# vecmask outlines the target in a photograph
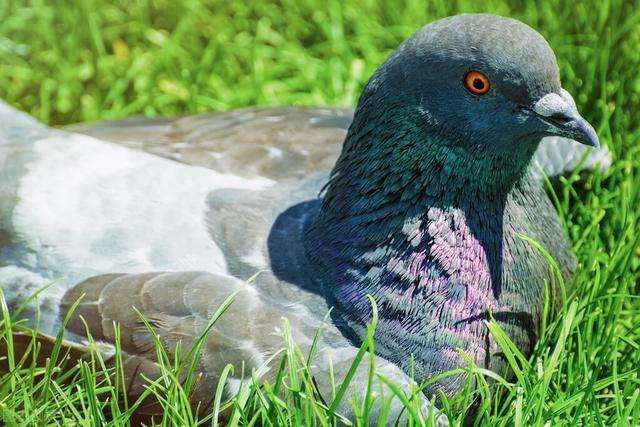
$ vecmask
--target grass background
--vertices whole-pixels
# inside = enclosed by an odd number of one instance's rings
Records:
[[[580,261],[571,296],[558,316],[548,324],[533,355],[528,360],[506,345],[516,376],[495,389],[478,391],[476,423],[484,425],[640,425],[640,303],[637,297],[640,279],[639,218],[640,202],[640,6],[636,1],[614,0],[576,2],[505,0],[414,1],[366,0],[351,2],[309,0],[272,2],[252,0],[240,2],[193,0],[156,1],[58,0],[0,0],[0,98],[51,125],[130,116],[184,114],[254,105],[353,105],[364,82],[394,47],[422,25],[434,19],[461,12],[489,12],[521,19],[541,32],[556,50],[564,86],[573,94],[583,115],[596,127],[602,142],[611,148],[615,162],[609,172],[569,177],[555,185],[555,201]],[[106,405],[100,396],[114,397],[107,386],[95,397],[95,364],[76,371],[75,381],[37,382],[33,365],[0,378],[0,416],[8,424],[75,423],[109,422],[127,424],[127,413]],[[238,424],[253,422],[278,425],[337,422],[311,397],[293,393],[285,386],[285,396],[251,389],[245,402],[234,402]],[[179,394],[168,391],[166,405],[182,408],[167,415],[166,425],[196,423]],[[440,403],[454,423],[463,419],[473,397],[465,393],[459,400]],[[4,315],[0,336],[6,338],[10,318]],[[53,392],[41,391],[52,383],[57,385]]]

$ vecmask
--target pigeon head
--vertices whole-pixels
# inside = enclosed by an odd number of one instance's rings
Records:
[[[461,156],[467,155],[471,165],[473,158],[484,160],[488,167],[525,167],[542,137],[553,135],[563,136],[591,146],[598,146],[598,139],[594,130],[580,115],[570,94],[561,87],[558,68],[553,51],[541,35],[523,23],[512,19],[489,15],[460,15],[436,21],[424,27],[399,47],[377,71],[365,87],[354,120],[353,138],[347,138],[346,150],[357,144],[351,141],[362,137],[364,129],[382,145],[387,141],[394,143],[393,131],[402,133],[404,139],[413,137],[415,155],[435,144],[448,146]],[[372,135],[373,127],[387,130]]]

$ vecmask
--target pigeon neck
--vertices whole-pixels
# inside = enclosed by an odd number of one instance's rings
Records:
[[[515,186],[522,182],[538,144],[527,141],[514,141],[513,146],[518,148],[509,153],[489,148],[491,144],[469,147],[460,143],[449,141],[437,135],[432,136],[416,131],[416,125],[410,122],[386,123],[383,131],[372,131],[367,125],[359,125],[357,119],[350,129],[342,153],[335,166],[325,192],[320,212],[316,219],[314,228],[333,228],[339,224],[365,223],[370,220],[379,221],[395,217],[404,217],[410,212],[419,212],[438,205],[458,206],[462,205],[493,206],[501,205]]]
[[[345,297],[345,292],[367,289],[382,297],[399,285],[393,280],[386,283],[381,277],[387,275],[390,263],[400,259],[410,261],[429,254],[428,242],[438,238],[438,227],[462,221],[470,226],[469,244],[480,244],[479,250],[487,255],[483,265],[488,266],[487,275],[495,288],[499,290],[502,271],[502,231],[505,206],[510,193],[531,185],[527,172],[536,144],[527,144],[517,155],[500,157],[483,149],[463,149],[461,145],[434,138],[414,138],[410,131],[400,126],[389,127],[396,130],[387,135],[374,136],[355,124],[350,130],[344,149],[334,169],[318,214],[306,227],[305,248],[314,268],[326,275],[324,280],[339,306],[353,296]]]

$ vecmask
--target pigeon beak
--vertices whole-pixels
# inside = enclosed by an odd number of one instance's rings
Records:
[[[547,132],[551,135],[556,135],[572,139],[587,146],[595,147],[599,147],[599,139],[594,129],[578,112],[575,102],[570,94],[565,90],[561,88],[560,93],[548,93],[537,101],[534,105],[532,109],[548,126]]]

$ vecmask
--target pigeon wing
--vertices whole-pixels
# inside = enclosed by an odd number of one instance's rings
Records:
[[[177,118],[146,118],[140,117],[123,120],[74,125],[66,130],[85,134],[189,164],[210,168],[223,173],[230,173],[249,178],[259,176],[275,180],[300,179],[312,172],[330,170],[340,152],[345,135],[352,118],[352,110],[346,109],[312,108],[253,108],[220,113],[213,113]]]
[[[534,156],[534,161],[544,172],[549,177],[554,177],[568,174],[575,170],[580,165],[582,170],[592,170],[599,167],[605,170],[610,166],[612,160],[610,150],[605,146],[593,149],[570,139],[555,136],[544,138]]]

